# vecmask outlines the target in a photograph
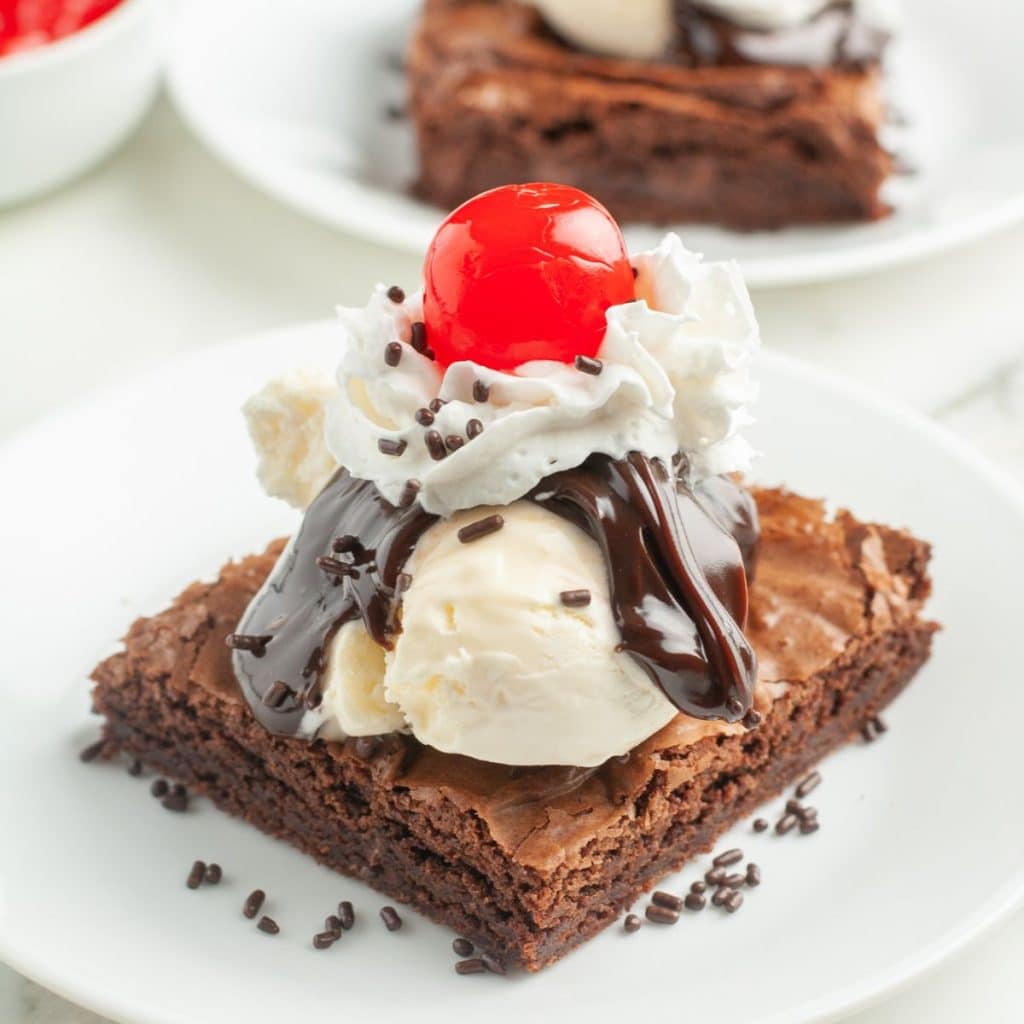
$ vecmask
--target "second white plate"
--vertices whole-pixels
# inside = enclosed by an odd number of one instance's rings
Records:
[[[405,82],[396,67],[420,0],[375,0],[371,5],[323,0],[185,0],[174,35],[168,75],[171,93],[182,115],[199,137],[240,174],[274,197],[327,224],[412,251],[423,252],[444,213],[407,195],[416,162],[409,123],[387,117],[387,108],[404,104]],[[701,227],[681,227],[688,245],[715,258],[739,258],[749,285],[770,286],[834,278],[909,261],[975,238],[1024,217],[1024,120],[1018,116],[1019,97],[1024,94],[1024,64],[1017,53],[1024,34],[1024,7],[1001,0],[906,0],[905,39],[893,49],[893,98],[912,124],[902,145],[919,174],[893,183],[898,212],[878,224],[742,234]],[[626,231],[632,249],[656,243],[664,230],[633,224]]]

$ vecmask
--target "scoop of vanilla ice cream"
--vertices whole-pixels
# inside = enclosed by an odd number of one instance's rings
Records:
[[[531,0],[553,28],[576,46],[596,53],[639,59],[656,58],[667,50],[674,34],[672,0]]]
[[[561,764],[591,767],[633,748],[671,720],[677,711],[631,656],[616,650],[621,638],[610,605],[606,566],[595,542],[573,524],[531,503],[519,502],[501,509],[485,508],[462,512],[435,525],[424,535],[408,565],[413,580],[402,601],[402,631],[387,654],[370,639],[359,621],[345,625],[333,643],[325,673],[320,721],[305,724],[322,736],[365,735],[409,727],[419,740],[440,750],[511,765]],[[504,518],[504,529],[469,543],[459,542],[459,529],[496,511]],[[592,599],[587,607],[567,608],[559,598],[562,591],[588,589]]]
[[[338,467],[327,446],[325,436],[326,405],[337,389],[332,374],[305,370],[292,370],[270,382],[242,406],[251,438],[259,457],[257,472],[260,483],[268,494],[278,497],[299,508],[306,508]]]

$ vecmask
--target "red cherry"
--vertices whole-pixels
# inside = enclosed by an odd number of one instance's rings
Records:
[[[442,365],[465,359],[503,371],[533,360],[572,362],[576,355],[595,356],[606,332],[605,313],[609,306],[634,300],[634,280],[622,234],[608,211],[588,194],[566,185],[540,183],[502,187],[480,194],[455,210],[443,223],[430,245],[425,262],[424,316],[429,344]]]

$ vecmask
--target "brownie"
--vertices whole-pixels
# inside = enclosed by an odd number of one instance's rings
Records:
[[[878,194],[894,163],[877,136],[885,118],[879,60],[839,61],[823,66],[753,63],[694,64],[679,60],[635,61],[593,55],[571,48],[549,31],[532,7],[491,0],[428,0],[409,49],[410,109],[417,135],[420,164],[416,193],[447,209],[481,191],[507,183],[554,181],[575,185],[601,200],[620,221],[710,222],[740,229],[767,229],[789,225],[878,219],[890,211]]]
[[[777,489],[755,492],[763,527],[747,633],[761,660],[755,700],[764,722],[754,730],[680,716],[628,755],[595,768],[513,768],[437,752],[402,734],[334,743],[273,737],[256,722],[235,681],[225,640],[282,550],[280,541],[263,553],[226,566],[215,583],[194,583],[164,612],[133,624],[121,651],[95,669],[94,706],[106,719],[107,753],[118,749],[209,796],[218,806],[452,928],[505,962],[536,971],[603,929],[660,877],[711,846],[721,832],[798,778],[826,753],[851,738],[901,691],[928,657],[935,626],[919,616],[929,590],[927,545],[904,532],[861,523],[845,512],[828,519],[821,504]]]

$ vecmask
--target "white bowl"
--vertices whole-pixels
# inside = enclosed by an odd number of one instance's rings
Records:
[[[32,50],[0,58],[0,207],[41,194],[81,173],[113,150],[137,124],[153,99],[159,79],[158,0],[123,0],[120,5],[88,27],[65,38]]]

